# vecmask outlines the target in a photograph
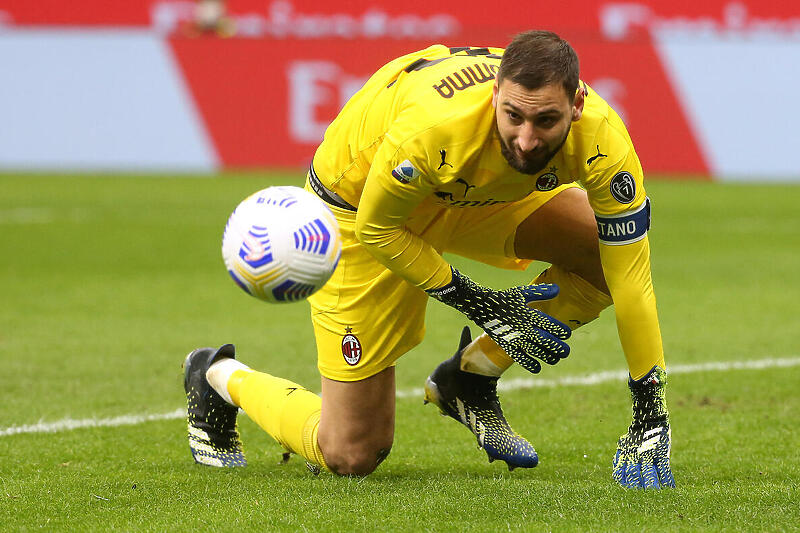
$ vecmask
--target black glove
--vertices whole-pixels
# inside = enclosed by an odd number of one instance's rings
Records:
[[[648,374],[637,381],[629,378],[633,409],[633,420],[626,434],[620,437],[613,463],[612,477],[625,488],[654,488],[675,487],[675,481],[670,467],[671,431],[665,397],[666,371],[655,365]]]
[[[479,285],[452,267],[452,281],[443,287],[426,291],[431,296],[461,312],[485,331],[513,360],[532,373],[538,373],[541,369],[539,359],[551,365],[568,356],[570,347],[560,339],[567,339],[572,334],[569,327],[548,315],[528,306],[532,302],[548,300],[558,296],[558,286],[553,284],[526,285],[498,291]]]

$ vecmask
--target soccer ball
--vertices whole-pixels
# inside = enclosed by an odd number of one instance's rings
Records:
[[[231,278],[248,294],[271,303],[291,302],[306,298],[321,288],[333,274],[341,254],[341,239],[336,218],[320,198],[300,188],[289,186],[276,186],[261,190],[242,201],[229,217],[222,239],[222,256]]]

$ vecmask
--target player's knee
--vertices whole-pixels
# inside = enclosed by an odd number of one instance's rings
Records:
[[[573,253],[559,261],[558,266],[565,270],[574,274],[589,282],[594,286],[607,294],[608,290],[605,280],[599,252],[599,246],[596,234],[584,239],[579,239],[574,244]]]
[[[339,450],[333,450],[325,452],[325,460],[329,469],[337,475],[346,476],[350,475],[355,476],[366,476],[373,472],[384,459],[388,456],[391,449],[391,445],[381,448],[376,448],[372,446],[354,446]]]
[[[595,276],[602,273],[602,267],[600,257],[598,240],[596,239],[583,242],[576,243],[576,253],[574,254],[570,265],[567,265],[569,270],[579,275],[584,274],[590,277]]]

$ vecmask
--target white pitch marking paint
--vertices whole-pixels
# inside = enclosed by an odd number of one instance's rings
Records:
[[[90,219],[90,212],[84,209],[74,208],[59,209],[47,207],[12,207],[10,208],[0,208],[0,225],[23,225],[46,224],[63,221],[70,222],[78,222],[85,221]]]
[[[184,407],[167,413],[146,415],[125,415],[107,418],[74,419],[68,418],[49,423],[41,422],[34,424],[4,428],[0,429],[0,437],[19,434],[42,433],[55,433],[82,428],[113,427],[131,425],[138,425],[146,422],[155,421],[179,419],[187,416]]]
[[[180,419],[186,417],[186,409],[180,408],[170,412],[147,415],[125,415],[107,418],[74,419],[68,418],[53,422],[41,422],[33,424],[0,428],[0,437],[22,434],[49,433],[57,433],[76,429],[138,425],[148,422]],[[616,370],[589,374],[582,376],[567,376],[557,379],[529,378],[518,378],[502,380],[497,384],[500,391],[509,391],[536,388],[551,388],[565,386],[589,386],[612,382],[625,382],[629,376],[627,370]],[[670,365],[668,369],[669,375],[708,372],[720,372],[738,370],[753,370],[777,368],[787,368],[800,366],[800,356],[789,358],[775,358],[746,361],[730,361],[712,362],[689,365]],[[425,392],[422,388],[397,390],[397,398],[422,398]]]

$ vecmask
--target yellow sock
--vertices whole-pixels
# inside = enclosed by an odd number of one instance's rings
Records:
[[[234,403],[243,409],[247,415],[287,450],[300,455],[310,462],[328,469],[317,441],[321,409],[321,397],[290,381],[272,376],[261,372],[246,370],[236,370],[228,380],[227,389]]]
[[[612,301],[610,296],[601,291],[579,276],[568,272],[557,266],[551,266],[534,279],[530,284],[545,283],[556,283],[560,289],[559,295],[552,300],[538,303],[532,306],[566,324],[571,328],[575,329],[597,318],[602,310],[611,305]],[[484,333],[478,337],[462,356],[462,369],[467,370],[470,366],[481,367],[480,358],[484,357],[503,372],[514,362],[495,342]]]
[[[477,372],[482,374],[499,376],[509,367],[513,364],[513,360],[486,334],[482,333],[465,351],[462,357],[461,370],[470,371],[470,367],[481,368],[479,361],[482,356],[498,368],[498,373],[486,372]],[[484,365],[491,368],[491,365]]]
[[[558,285],[560,290],[558,296],[552,300],[536,303],[533,307],[561,321],[574,330],[598,318],[601,311],[613,304],[611,297],[598,289],[590,283],[579,276],[554,265],[542,272],[530,284],[547,283],[554,283]]]

